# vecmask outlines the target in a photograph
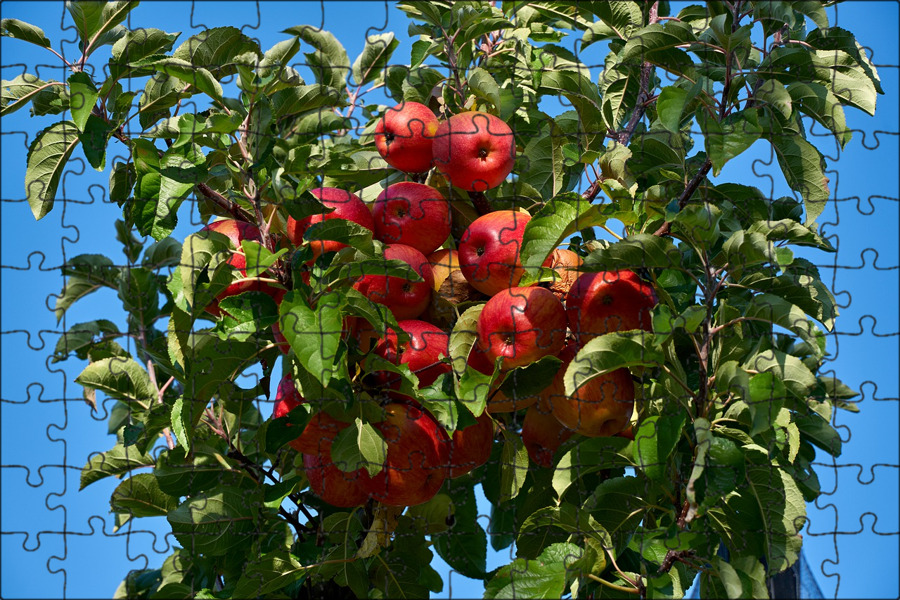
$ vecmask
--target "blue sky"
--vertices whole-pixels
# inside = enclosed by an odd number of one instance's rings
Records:
[[[127,570],[159,566],[174,542],[164,519],[141,519],[129,535],[113,532],[107,502],[116,482],[108,479],[78,493],[79,471],[91,452],[110,448],[115,440],[106,434],[104,408],[95,419],[81,399],[81,388],[72,382],[83,366],[74,361],[52,366],[48,360],[60,330],[50,309],[64,281],[55,267],[78,253],[105,253],[121,263],[124,259],[112,235],[118,208],[104,196],[109,173],[96,173],[77,153],[59,190],[63,201],[42,222],[34,222],[23,196],[25,151],[36,130],[55,122],[56,116],[32,120],[24,110],[0,121],[2,161],[0,217],[0,348],[3,357],[0,384],[0,484],[0,551],[0,597],[110,597]],[[827,597],[898,597],[898,396],[898,225],[900,221],[898,171],[898,7],[897,3],[853,1],[828,10],[832,23],[850,30],[870,49],[885,88],[875,119],[849,108],[846,115],[855,138],[840,152],[820,128],[810,130],[828,162],[834,201],[819,220],[838,250],[837,255],[809,254],[837,296],[841,317],[828,346],[833,355],[826,368],[863,394],[858,415],[838,411],[836,420],[846,444],[844,453],[835,463],[820,454],[817,470],[825,493],[810,508],[804,547],[817,581]],[[267,2],[189,3],[145,2],[132,13],[131,25],[183,32],[180,41],[202,28],[244,23],[244,32],[259,39],[264,50],[286,37],[278,32],[292,25],[311,24],[329,29],[345,44],[351,60],[362,50],[366,33],[393,30],[402,42],[393,57],[398,64],[408,60],[410,43],[403,14],[383,3],[301,3]],[[77,51],[72,23],[60,2],[2,2],[0,16],[19,18],[41,26],[56,47],[70,57]],[[719,179],[754,185],[775,197],[790,193],[767,147],[759,141],[747,154],[727,164]],[[53,54],[5,37],[0,42],[3,79],[12,79],[26,68],[44,79],[65,77]],[[106,290],[74,306],[65,320],[68,325],[105,316],[125,327],[115,294]],[[455,574],[446,577],[442,597],[480,597],[482,585]],[[197,215],[184,213],[174,237],[181,238],[199,227]],[[604,51],[597,44],[580,57],[587,65],[601,65]],[[489,557],[489,569],[510,561],[509,551]],[[122,145],[113,143],[107,161],[125,154]],[[93,64],[104,65],[109,47],[98,53]],[[487,507],[482,503],[482,524],[487,527]]]

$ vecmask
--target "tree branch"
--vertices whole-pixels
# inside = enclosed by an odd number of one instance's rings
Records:
[[[711,162],[708,158],[692,179],[688,184],[678,200],[679,211],[685,207],[703,180],[708,174],[712,166]],[[670,234],[670,223],[666,222],[653,234],[656,236],[663,236]]]
[[[196,186],[197,191],[203,196],[211,201],[236,219],[244,222],[253,223],[255,219],[251,214],[233,201],[226,198],[222,195],[214,190],[204,183],[198,183]]]

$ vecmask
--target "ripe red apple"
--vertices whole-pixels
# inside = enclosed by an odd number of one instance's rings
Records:
[[[209,223],[201,231],[213,231],[225,235],[233,245],[234,249],[227,263],[236,270],[240,272],[243,277],[233,282],[210,303],[204,310],[215,317],[220,317],[224,313],[219,307],[219,303],[222,299],[250,291],[259,291],[270,295],[279,304],[287,290],[269,281],[254,277],[246,277],[246,256],[243,251],[241,244],[242,240],[261,242],[262,238],[259,230],[255,225],[230,219],[223,219]]]
[[[280,381],[277,389],[273,414],[273,418],[279,418],[286,415],[294,408],[302,404],[303,399],[298,392],[292,377],[290,374],[285,374]]]
[[[331,212],[312,215],[299,221],[289,217],[287,222],[286,231],[288,237],[294,245],[298,246],[305,242],[303,237],[308,228],[314,224],[327,220],[338,218],[354,222],[366,228],[374,231],[374,224],[369,207],[357,196],[347,191],[336,188],[316,188],[309,191],[325,206],[335,209]],[[311,241],[311,247],[313,254],[313,260],[317,259],[322,253],[336,251],[346,247],[346,244],[329,240]]]
[[[449,372],[453,369],[449,363],[441,362],[441,357],[449,357],[449,334],[436,326],[421,320],[405,320],[397,323],[410,337],[410,341],[398,349],[398,337],[392,329],[381,339],[374,349],[375,353],[395,364],[406,364],[419,380],[419,387],[429,386],[443,373]],[[387,387],[399,387],[399,375],[384,371],[379,380]]]
[[[452,116],[438,126],[433,145],[434,166],[455,186],[471,192],[481,192],[499,186],[513,169],[516,151],[514,134],[508,125],[498,117],[484,112],[472,111]]]
[[[409,173],[420,173],[430,170],[432,163],[432,144],[439,125],[436,115],[426,106],[417,102],[405,102],[386,110],[377,123],[374,137],[377,150],[388,164],[399,170]]]
[[[578,344],[582,345],[591,339],[609,332],[637,329],[651,330],[652,309],[659,302],[652,287],[640,279],[635,272],[627,270],[582,273],[571,287],[566,298],[566,313],[569,327],[575,336]]]
[[[569,343],[560,355],[563,362],[553,382],[542,394],[542,401],[547,404],[556,420],[569,429],[589,437],[612,436],[622,431],[629,423],[633,409],[635,395],[634,384],[628,369],[623,368],[590,379],[570,396],[565,395],[564,378],[566,370],[576,354],[576,345],[574,341]]]
[[[577,254],[569,249],[554,249],[541,266],[554,269],[558,276],[548,287],[561,301],[565,300],[569,290],[581,273],[575,270],[583,264],[583,259]]]
[[[523,271],[520,259],[520,253],[525,227],[532,217],[526,213],[510,210],[492,212],[482,216],[472,222],[462,236],[458,248],[461,270],[466,278],[474,288],[488,295],[493,295],[504,289],[516,286],[521,278]]]
[[[527,409],[521,432],[522,439],[528,453],[530,461],[542,467],[552,467],[554,454],[561,444],[572,436],[572,432],[563,427],[552,414],[544,401],[541,401]]]
[[[434,280],[431,268],[423,254],[414,248],[400,244],[392,244],[384,246],[384,259],[399,260],[407,263],[422,277],[423,281],[415,282],[400,277],[381,275],[365,275],[352,286],[373,301],[384,305],[390,309],[397,320],[414,319],[423,313],[429,302]]]
[[[386,476],[383,481],[374,480],[366,487],[373,497],[384,504],[395,506],[411,506],[426,502],[438,492],[446,478],[447,472],[449,439],[446,433],[428,414],[417,408],[405,404],[394,403],[384,406],[384,421],[373,424],[384,437],[387,448],[385,464],[383,472]]]
[[[442,245],[450,234],[451,227],[450,204],[438,190],[423,184],[411,182],[400,182],[388,186],[376,199],[373,208],[374,230],[376,239],[389,243],[397,243],[410,246],[427,255]]]
[[[459,477],[486,463],[490,457],[494,434],[494,422],[486,412],[477,418],[476,423],[466,428],[454,431],[448,450],[449,478]]]
[[[291,446],[298,447],[303,454],[304,468],[312,490],[321,499],[331,505],[341,507],[350,507],[362,505],[369,499],[369,487],[379,489],[384,487],[385,471],[381,472],[373,478],[364,467],[351,472],[343,471],[331,461],[331,446],[336,436],[349,425],[337,420],[323,412],[319,412],[311,419],[300,438]]]
[[[477,326],[478,344],[486,353],[486,358],[491,362],[502,356],[501,368],[506,369],[527,365],[545,356],[558,354],[565,346],[566,326],[565,309],[560,301],[548,290],[538,287],[511,288],[498,293],[487,302],[481,312]]]

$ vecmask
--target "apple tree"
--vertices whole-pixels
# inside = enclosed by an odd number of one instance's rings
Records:
[[[484,581],[484,597],[681,597],[697,576],[705,596],[767,597],[766,580],[792,566],[800,551],[806,504],[821,493],[812,464],[817,455],[842,453],[831,413],[856,409],[848,386],[820,372],[837,312],[834,299],[809,257],[835,250],[815,224],[830,196],[824,156],[809,139],[809,127],[825,128],[841,147],[851,142],[844,108],[873,112],[881,87],[875,67],[851,32],[829,25],[824,2],[713,1],[671,12],[668,2],[400,2],[405,29],[369,36],[362,54],[351,59],[335,35],[307,24],[287,27],[283,39],[266,49],[235,27],[218,27],[189,36],[122,25],[139,2],[67,2],[81,45],[62,82],[26,73],[2,84],[2,115],[30,106],[32,116],[61,115],[32,138],[24,190],[36,220],[51,212],[68,159],[77,154],[109,175],[108,195],[123,211],[114,228],[128,264],[100,255],[76,255],[61,268],[67,282],[54,307],[58,318],[97,289],[115,289],[127,316],[127,331],[104,318],[68,326],[52,358],[87,362],[77,380],[88,398],[107,397],[113,447],[98,447],[81,472],[81,488],[112,476],[120,480],[109,502],[117,526],[140,517],[166,516],[178,545],[160,566],[127,575],[117,595],[124,597],[426,597],[446,585],[431,564],[436,553],[461,575]],[[746,176],[740,184],[718,178],[726,164],[758,142],[770,149],[794,195],[770,199]],[[2,34],[56,52],[41,29],[13,17],[2,21]],[[171,235],[191,204],[207,225],[180,240]],[[487,549],[515,549],[512,563],[488,572]],[[477,486],[490,503],[490,526],[478,523]],[[111,44],[108,64],[93,64],[92,52]],[[406,34],[414,38],[409,57],[394,54]],[[108,164],[110,146],[127,157]],[[269,389],[278,386],[272,417]]]

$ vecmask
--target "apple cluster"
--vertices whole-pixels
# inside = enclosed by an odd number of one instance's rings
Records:
[[[614,330],[650,329],[650,313],[657,300],[652,288],[631,271],[580,273],[581,258],[572,250],[555,249],[543,264],[558,274],[553,283],[519,287],[524,271],[519,256],[530,215],[522,210],[497,210],[475,218],[455,243],[451,234],[450,202],[439,190],[420,182],[406,181],[389,184],[370,206],[356,195],[342,189],[322,187],[310,191],[330,211],[298,220],[288,217],[284,233],[293,246],[309,245],[313,262],[324,254],[341,250],[346,245],[333,240],[309,240],[309,227],[327,219],[345,219],[372,231],[373,238],[382,242],[384,259],[405,262],[422,280],[369,273],[356,279],[352,288],[391,311],[404,335],[389,328],[383,332],[361,317],[346,317],[343,337],[363,355],[374,354],[395,365],[407,365],[423,389],[451,370],[449,320],[439,314],[440,304],[484,301],[477,325],[477,339],[468,356],[467,367],[492,377],[486,410],[473,425],[448,433],[416,399],[400,392],[400,375],[384,370],[367,375],[366,381],[382,400],[382,419],[371,424],[385,440],[385,460],[376,476],[364,468],[346,472],[332,461],[331,448],[337,436],[350,425],[322,411],[316,412],[290,446],[300,452],[311,490],[324,501],[338,507],[355,507],[371,499],[393,506],[417,505],[434,497],[447,478],[459,477],[488,461],[492,449],[497,414],[525,410],[520,433],[533,463],[549,467],[554,452],[570,435],[607,436],[619,434],[628,426],[633,411],[634,387],[627,368],[591,379],[571,396],[565,393],[563,375],[580,348],[592,338]],[[516,139],[508,125],[494,115],[474,111],[455,115],[442,122],[423,104],[408,102],[386,110],[375,126],[374,145],[388,164],[404,173],[421,174],[436,168],[454,188],[478,194],[501,184],[514,168]],[[279,302],[286,291],[279,285],[248,277],[241,241],[262,239],[255,225],[222,219],[206,227],[227,236],[235,248],[228,263],[241,274],[206,310],[218,317],[220,299],[247,291],[265,291]],[[558,372],[540,393],[524,397],[504,394],[499,385],[512,370],[528,366],[548,355],[563,360]],[[305,401],[288,375],[278,385],[274,418],[282,417]],[[275,324],[273,335],[284,351],[289,352],[289,345]]]

